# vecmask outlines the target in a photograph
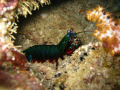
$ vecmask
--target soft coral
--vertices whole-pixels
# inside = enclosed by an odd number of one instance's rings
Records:
[[[103,43],[103,46],[107,52],[110,51],[112,55],[120,55],[120,21],[113,21],[113,19],[109,13],[107,13],[103,12],[103,9],[105,8],[98,6],[97,8],[92,10],[93,11],[87,11],[87,19],[98,23],[96,24],[97,28],[94,32],[93,35],[99,40]]]

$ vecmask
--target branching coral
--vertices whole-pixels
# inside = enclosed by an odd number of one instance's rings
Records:
[[[29,12],[30,16],[32,13],[31,12],[32,10],[36,10],[38,8],[39,10],[39,3],[34,0],[35,1],[31,0],[33,1],[24,1],[20,0],[18,4],[17,15],[17,19],[18,17],[18,15],[24,15],[26,17]]]
[[[8,28],[8,33],[9,31],[8,35],[9,34],[11,38],[15,39],[15,37],[11,34],[16,33],[17,33],[17,29],[18,27],[16,23],[14,22],[11,23],[10,21],[10,24]]]
[[[10,1],[6,0],[0,0],[0,22],[5,22],[6,26],[5,24],[5,28],[7,29],[3,30],[6,36],[7,33],[10,37],[10,38],[15,39],[15,37],[11,34],[16,33],[17,33],[17,29],[18,27],[16,23],[15,22],[15,18],[18,22],[19,16],[19,15],[23,15],[23,16],[27,17],[27,13],[28,14],[32,15],[32,10],[40,9],[39,8],[39,2],[43,7],[43,4],[50,4],[50,0],[39,0],[41,1],[37,0],[18,0],[20,1],[14,0],[8,0]]]
[[[40,9],[39,8],[39,1],[42,7],[44,3],[45,5],[48,4],[49,5],[50,4],[50,0],[26,0],[22,1],[24,0],[19,0],[18,5],[17,12],[15,16],[15,18],[16,16],[18,20],[18,15],[24,15],[26,18],[28,13],[29,14],[32,15],[32,10]]]
[[[105,8],[98,6],[97,8],[92,10],[93,11],[87,11],[87,19],[98,23],[96,24],[97,28],[94,33],[93,35],[101,41],[103,42],[103,46],[107,52],[110,51],[112,55],[120,55],[120,20],[118,21],[113,21],[113,19],[110,14],[111,13],[106,13],[102,10]]]
[[[40,3],[42,7],[44,3],[45,5],[48,4],[49,5],[50,4],[50,0],[20,0],[16,3],[18,3],[16,9],[16,10],[13,16],[15,17],[13,18],[17,20],[18,22],[19,20],[19,15],[22,15],[26,18],[28,14],[32,15],[32,11],[40,8],[38,7],[40,6],[39,3]],[[9,26],[8,31],[10,33],[8,33],[10,36],[11,37],[14,39],[16,38],[11,34],[16,33],[18,33],[16,31],[18,27],[16,23],[14,22],[15,20],[13,20],[13,23]]]
[[[6,0],[0,0],[0,20],[1,26],[0,31],[2,35],[2,37],[8,35],[9,33],[10,37],[14,38],[15,37],[11,34],[16,33],[16,30],[17,28],[15,24],[15,23],[10,24],[12,23],[10,22],[14,22],[14,17],[13,16],[15,11],[14,10],[17,6],[18,5],[18,1],[16,0],[8,0],[10,1]],[[15,28],[12,27],[14,27],[15,25]]]

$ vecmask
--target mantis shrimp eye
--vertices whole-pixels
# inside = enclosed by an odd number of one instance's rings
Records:
[[[67,34],[68,33],[74,32],[73,31],[72,27],[70,30],[67,30]]]

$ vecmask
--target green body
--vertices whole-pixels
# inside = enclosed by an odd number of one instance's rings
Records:
[[[77,46],[78,48],[79,43],[80,45],[81,43],[79,39],[77,40],[76,38],[76,34],[79,34],[77,33],[72,33],[73,30],[71,29],[67,31],[67,35],[65,35],[61,41],[60,41],[58,45],[37,45],[30,47],[22,52],[25,53],[26,56],[31,63],[32,59],[36,58],[39,59],[50,59],[57,58],[62,55],[63,55],[63,54],[65,51],[65,49],[72,49],[72,52]],[[82,32],[78,32],[80,33]],[[76,43],[77,42],[77,45]]]
[[[60,42],[58,45],[37,45],[30,47],[22,52],[25,53],[26,56],[30,62],[31,62],[33,58],[37,58],[41,59],[48,58],[49,59],[58,57],[63,54],[66,47],[67,43],[69,39],[69,38],[67,35],[65,36],[64,37]]]

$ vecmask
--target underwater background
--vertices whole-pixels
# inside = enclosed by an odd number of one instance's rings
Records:
[[[120,0],[8,0],[0,0],[0,34],[0,90],[119,90],[120,86],[120,70],[119,35],[119,29],[120,22],[119,24],[120,14]],[[61,54],[52,59],[47,58],[43,53],[45,50],[49,51],[48,57],[51,53],[55,54],[54,53],[56,49],[51,49],[43,48],[45,49],[36,48],[36,50],[30,51],[36,55],[41,53],[44,58],[40,62],[39,58],[35,57],[36,61],[29,62],[29,59],[23,51],[35,45],[42,45],[46,46],[53,45],[51,46],[58,45],[61,40],[62,40],[64,36],[68,35],[68,30],[74,30],[71,32],[76,33],[81,32],[78,34],[76,34],[76,37],[71,37],[70,40],[75,40],[73,47],[76,45],[76,38],[80,40],[80,46],[78,45],[71,53],[68,50],[66,55],[65,51],[58,51],[63,53],[61,58]],[[114,50],[119,52],[111,53],[115,44],[119,48]],[[112,36],[108,35],[108,33],[112,33],[113,34],[116,29],[116,33]],[[109,23],[114,23],[113,27],[110,27]],[[107,19],[101,16],[106,16],[108,14]],[[111,41],[110,37],[114,37]],[[108,37],[104,39],[101,37]],[[103,25],[104,21],[106,23]],[[116,39],[117,35],[119,37]],[[110,32],[107,33],[107,30]]]

